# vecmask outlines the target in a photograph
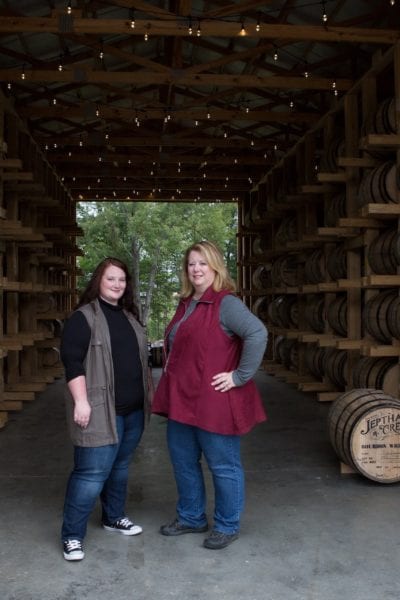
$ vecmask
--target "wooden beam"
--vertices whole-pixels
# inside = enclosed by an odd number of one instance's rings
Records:
[[[51,33],[60,35],[74,33],[96,35],[121,35],[142,36],[146,33],[150,36],[169,36],[190,38],[187,18],[177,19],[170,18],[157,20],[136,19],[133,29],[130,19],[80,18],[65,13],[65,17],[56,16],[52,17],[2,17],[0,21],[0,33]],[[400,39],[400,32],[395,29],[373,29],[349,27],[326,26],[311,26],[280,24],[270,24],[260,23],[259,29],[254,22],[246,24],[246,37],[262,39],[287,40],[298,40],[332,42],[362,43],[391,45]],[[241,22],[200,19],[201,37],[224,37],[231,38],[240,37]],[[194,34],[198,24],[195,19]]]
[[[267,166],[276,162],[274,158],[264,158],[256,154],[249,153],[245,156],[223,156],[219,153],[210,157],[203,155],[185,155],[158,153],[153,153],[147,156],[143,154],[138,155],[114,153],[106,149],[102,154],[102,164],[113,163],[112,175],[126,175],[131,165],[151,165],[155,162],[160,165],[192,165],[197,165],[210,159],[213,165],[238,166],[250,165],[259,166]],[[94,154],[82,153],[75,153],[70,156],[57,152],[56,154],[48,153],[47,158],[51,164],[58,164],[62,163],[65,165],[62,170],[63,176],[72,176],[76,175],[76,167],[82,164],[93,166],[94,161],[99,159]],[[99,172],[97,168],[89,169],[85,166],[85,175],[88,177],[99,177]],[[107,166],[101,173],[106,173]]]
[[[161,147],[202,148],[221,148],[245,150],[246,138],[233,136],[226,138],[208,137],[196,137],[196,132],[194,127],[191,139],[182,139],[171,135],[140,137],[132,135],[125,137],[115,137],[111,136],[107,144],[114,147],[143,147],[147,148],[152,146]],[[92,133],[86,138],[81,138],[78,136],[35,136],[36,142],[43,147],[47,144],[51,145],[55,143],[63,147],[70,146],[79,146],[83,141],[83,148],[90,146],[104,149],[104,135],[96,133]],[[273,149],[273,142],[268,140],[254,139],[253,150],[262,149]],[[250,152],[250,140],[246,139],[249,145]],[[125,157],[128,161],[129,156]]]
[[[169,73],[142,71],[125,72],[121,71],[113,72],[83,68],[75,68],[71,70],[66,68],[62,71],[54,70],[37,69],[22,71],[22,69],[0,69],[0,80],[7,82],[21,82],[23,76],[23,81],[36,83],[75,82],[81,85],[94,84],[116,84],[143,85],[153,85],[157,86],[166,85],[191,86],[195,88],[204,86],[208,87],[257,88],[276,89],[323,90],[332,91],[332,78],[313,77],[279,76],[239,75],[215,74],[188,74],[183,70],[177,70],[171,69]],[[353,84],[352,80],[337,78],[335,88],[339,91],[347,91]]]
[[[232,110],[213,108],[209,110],[205,109],[173,109],[169,111],[157,109],[135,109],[98,105],[94,104],[90,107],[95,119],[97,109],[99,114],[98,118],[131,120],[137,117],[142,121],[150,119],[165,119],[168,113],[173,121],[180,119],[198,120],[206,122],[239,120],[243,121],[262,122],[297,123],[316,123],[322,115],[315,113],[305,113],[293,111],[278,111],[252,110],[248,112],[244,110]],[[58,105],[45,107],[25,106],[18,109],[18,114],[23,117],[32,118],[65,118],[70,119],[87,117],[88,109],[87,105],[73,106]]]

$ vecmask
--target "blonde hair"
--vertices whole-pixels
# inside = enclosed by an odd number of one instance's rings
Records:
[[[194,292],[194,288],[188,277],[188,270],[189,256],[192,251],[200,253],[204,258],[208,265],[215,273],[215,277],[212,286],[215,291],[227,290],[232,292],[236,291],[236,287],[235,283],[229,274],[222,254],[218,247],[210,241],[204,240],[193,244],[187,249],[184,255],[183,260],[181,279],[181,290],[180,295],[184,298],[191,296]]]

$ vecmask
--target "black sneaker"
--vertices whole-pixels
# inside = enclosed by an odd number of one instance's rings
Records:
[[[69,561],[75,561],[82,560],[85,555],[83,551],[82,543],[80,540],[73,539],[67,540],[63,542],[63,554],[65,559]]]
[[[214,530],[212,530],[209,536],[204,540],[203,545],[205,548],[212,549],[220,549],[224,548],[230,544],[237,539],[238,539],[239,535],[238,533],[228,534]]]
[[[135,524],[126,517],[125,517],[118,520],[114,523],[110,525],[103,523],[103,528],[109,531],[113,531],[121,533],[124,535],[128,535],[131,536],[140,534],[143,531],[141,526]]]
[[[160,531],[161,534],[167,536],[176,536],[188,533],[202,533],[208,530],[208,524],[200,527],[193,527],[189,525],[180,524],[176,518],[174,521],[168,524],[161,526]]]

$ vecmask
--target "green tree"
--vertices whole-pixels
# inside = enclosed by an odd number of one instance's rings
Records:
[[[99,203],[80,203],[77,208],[77,219],[85,234],[79,244],[84,254],[79,259],[79,265],[82,271],[78,288],[83,288],[98,262],[107,256],[116,256],[127,263],[132,273],[135,293],[142,320],[148,327],[150,339],[160,338],[176,304],[176,295],[180,286],[179,277],[184,250],[193,242],[203,239],[209,239],[217,243],[223,252],[232,277],[236,278],[236,250],[237,208],[235,204],[219,203],[130,203]]]

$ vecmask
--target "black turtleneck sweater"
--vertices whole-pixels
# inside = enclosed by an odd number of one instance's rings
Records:
[[[142,368],[140,360],[138,342],[134,331],[120,306],[116,306],[99,299],[99,303],[107,321],[110,333],[112,358],[113,362],[116,415],[124,415],[143,408],[144,395],[142,373]],[[76,310],[65,323],[61,341],[61,358],[64,365],[67,382],[81,375],[85,375],[84,362],[91,338],[91,330],[82,312]]]

